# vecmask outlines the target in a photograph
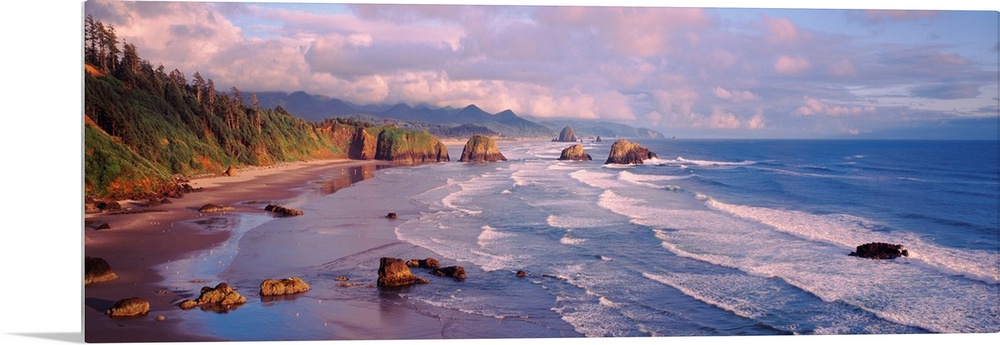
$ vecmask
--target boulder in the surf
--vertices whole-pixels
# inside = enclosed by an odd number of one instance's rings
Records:
[[[414,284],[419,284],[430,283],[427,279],[420,278],[413,275],[409,268],[404,260],[396,258],[381,257],[378,272],[377,286],[382,287],[390,287]]]
[[[864,258],[877,259],[894,259],[901,256],[909,256],[908,250],[904,249],[903,245],[878,242],[872,242],[857,246],[855,251],[848,254],[851,256],[856,256]]]
[[[439,276],[450,277],[457,279],[466,279],[467,277],[464,267],[460,266],[450,266],[446,267],[441,267],[429,272],[433,275]]]

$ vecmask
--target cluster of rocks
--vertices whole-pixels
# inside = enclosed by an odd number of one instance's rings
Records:
[[[200,296],[194,300],[182,300],[179,305],[181,309],[189,309],[197,307],[201,307],[208,309],[227,310],[235,306],[243,304],[247,301],[246,297],[242,296],[232,287],[228,283],[222,282],[213,287],[206,286],[201,289]]]
[[[229,211],[235,209],[233,208],[235,207],[218,205],[209,203],[210,204],[206,204],[199,208],[199,212],[205,213],[216,212],[220,212]]]
[[[285,217],[296,216],[304,214],[303,211],[299,210],[271,204],[270,204],[265,207],[265,210],[276,214]]]
[[[260,285],[260,296],[274,296],[294,294],[304,292],[310,290],[310,286],[299,277],[291,277],[293,278],[275,279],[265,279]]]
[[[872,242],[857,246],[855,251],[850,252],[849,255],[865,258],[874,259],[894,259],[903,256],[909,256],[908,250],[904,249],[904,245],[879,242]]]

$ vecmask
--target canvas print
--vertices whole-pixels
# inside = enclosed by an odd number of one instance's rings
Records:
[[[996,11],[568,6],[126,1],[85,1],[81,47],[83,83],[83,330],[87,343],[337,340],[638,338],[890,334],[988,334],[1000,332],[1000,159],[998,155],[998,16]]]

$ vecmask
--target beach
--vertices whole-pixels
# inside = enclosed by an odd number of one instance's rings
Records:
[[[190,186],[204,190],[186,194],[181,198],[170,199],[172,203],[148,208],[141,206],[146,201],[123,201],[121,207],[143,212],[120,214],[91,214],[85,216],[84,243],[84,255],[106,259],[120,279],[88,285],[84,289],[84,331],[86,342],[198,341],[223,339],[204,334],[193,334],[180,329],[180,319],[186,315],[176,304],[182,299],[197,297],[198,291],[175,291],[163,284],[163,274],[157,269],[164,264],[189,257],[196,252],[208,250],[230,238],[230,229],[211,222],[198,222],[213,217],[232,217],[240,213],[250,213],[268,216],[263,210],[263,205],[246,201],[262,200],[279,202],[317,188],[330,192],[346,187],[366,176],[350,176],[350,170],[371,173],[375,166],[388,164],[383,162],[344,160],[326,160],[283,164],[275,167],[260,167],[239,171],[235,177],[223,176],[190,180]],[[118,300],[133,296],[143,298],[150,302],[150,312],[148,316],[134,318],[111,318],[103,313]],[[221,214],[205,214],[198,212],[198,208],[207,203],[235,207]],[[94,230],[98,225],[107,223],[110,229]],[[164,321],[154,321],[155,316],[165,316]],[[323,181],[327,183],[309,185],[311,181]],[[350,169],[366,166],[370,169]],[[215,282],[204,282],[214,286]]]
[[[983,296],[997,296],[995,207],[975,207],[995,204],[996,170],[971,159],[958,170],[924,170],[950,151],[974,152],[984,143],[771,141],[646,141],[661,158],[630,166],[603,164],[610,143],[583,143],[595,161],[556,161],[566,142],[500,142],[508,161],[476,164],[451,162],[386,168],[386,162],[328,161],[238,172],[237,176],[194,180],[192,186],[206,188],[161,207],[165,211],[86,218],[89,227],[107,220],[110,230],[85,229],[85,255],[105,257],[122,279],[85,287],[85,333],[88,342],[217,340],[224,341],[367,340],[625,337],[631,338],[749,336],[876,334],[996,334],[996,304],[981,303]],[[374,288],[380,257],[408,259],[437,258],[443,266],[462,265],[469,276],[464,280],[433,276],[428,269],[412,268],[413,273],[432,282],[399,288]],[[181,310],[176,303],[224,281],[249,300],[229,311]],[[878,262],[847,255],[859,244],[872,241],[905,244],[912,256]],[[299,276],[313,287],[308,292],[282,298],[262,298],[257,291],[262,280]],[[133,296],[145,297],[153,304],[149,316],[114,320],[101,313],[116,300]],[[277,218],[262,209],[271,202],[305,212],[301,216]],[[789,145],[808,146],[818,154],[807,158],[781,155]],[[200,214],[195,210],[207,202],[235,208],[219,214]],[[947,221],[958,209],[965,210],[964,223]],[[948,195],[963,195],[944,205],[932,202]],[[901,152],[911,158],[895,161],[886,158]],[[864,206],[877,199],[879,208]]]
[[[86,215],[84,235],[85,255],[105,258],[120,278],[84,287],[84,337],[87,342],[256,341],[318,340],[388,340],[466,338],[546,338],[581,336],[550,312],[556,327],[529,320],[499,318],[429,305],[406,296],[412,288],[375,288],[379,258],[385,256],[408,259],[432,257],[436,253],[396,239],[395,227],[420,215],[408,199],[395,197],[391,191],[372,193],[345,188],[374,177],[376,171],[393,165],[385,161],[332,160],[284,164],[276,167],[254,168],[238,171],[235,177],[222,176],[190,180],[191,187],[204,189],[184,195],[168,204],[145,209],[143,201],[122,201],[123,208],[131,208],[132,213]],[[202,286],[213,286],[224,281],[249,300],[227,311],[181,310],[179,301],[197,298]],[[313,289],[304,293],[280,297],[262,297],[257,290],[261,280],[301,276]],[[111,318],[103,313],[118,300],[135,296],[151,302],[149,315],[126,318]],[[269,203],[305,211],[303,216],[277,217],[262,209]],[[220,213],[201,213],[197,208],[209,203],[234,208]],[[461,288],[462,281],[449,278],[431,282],[447,288]],[[414,274],[430,278],[429,270],[414,269]],[[399,220],[385,218],[388,212],[399,212]],[[106,222],[110,229],[94,230]],[[516,280],[512,272],[508,280]]]

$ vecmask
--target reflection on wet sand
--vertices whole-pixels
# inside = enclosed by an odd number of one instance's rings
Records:
[[[366,164],[364,165],[342,168],[341,173],[332,179],[322,183],[319,192],[325,195],[331,194],[337,191],[350,186],[355,183],[368,179],[373,178],[375,171],[390,167],[392,165],[384,164]]]

